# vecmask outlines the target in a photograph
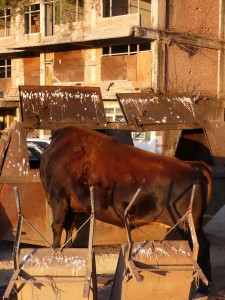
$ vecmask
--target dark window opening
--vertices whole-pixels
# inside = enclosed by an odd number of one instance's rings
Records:
[[[115,46],[112,46],[111,49],[111,53],[114,54],[119,54],[128,53],[128,45],[119,45]]]
[[[5,60],[0,60],[0,78],[11,78],[11,60],[9,59],[3,59]]]
[[[125,15],[129,13],[128,0],[115,1],[111,0],[104,0],[103,3],[103,17],[110,17],[114,16]]]

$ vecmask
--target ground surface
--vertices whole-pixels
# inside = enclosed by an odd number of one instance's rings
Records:
[[[225,300],[225,225],[225,206],[205,227],[206,234],[211,244],[210,250],[212,273],[213,281],[210,285],[208,299],[211,300]],[[110,276],[110,269],[115,270],[116,264],[116,258],[119,251],[119,247],[108,247],[102,248],[96,247],[96,260],[98,279],[98,300],[109,300],[113,282],[113,272]],[[0,297],[2,297],[5,289],[13,273],[13,261],[12,259],[13,243],[0,241]],[[15,300],[17,296],[13,295],[9,299]],[[204,300],[208,298],[200,298]],[[101,270],[105,270],[105,273]],[[192,296],[191,299],[195,299]]]

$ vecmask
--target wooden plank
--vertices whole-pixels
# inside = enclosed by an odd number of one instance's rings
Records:
[[[54,75],[56,79],[62,82],[83,82],[84,80],[84,69],[85,63],[84,50],[75,50],[77,51],[59,52],[55,53],[54,60]]]
[[[31,85],[40,85],[40,57],[34,57],[30,58],[25,58],[23,59],[24,63],[24,84]]]
[[[127,71],[126,70],[127,66],[125,56],[123,55],[121,55],[116,56],[112,56],[102,57],[101,70],[101,77],[102,81],[107,80],[126,80],[126,75]]]
[[[126,78],[128,80],[136,81],[137,79],[137,55],[127,55],[126,58],[125,57],[127,63]]]

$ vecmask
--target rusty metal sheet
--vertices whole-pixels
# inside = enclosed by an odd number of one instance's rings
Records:
[[[207,137],[208,142],[210,146],[210,150],[213,156],[216,157],[225,157],[225,124],[224,122],[216,121],[209,121],[211,122],[206,122],[204,125],[204,130]]]
[[[102,99],[100,89],[99,87],[89,87],[67,86],[20,86],[19,91],[21,106],[22,121],[25,127],[34,127],[42,129],[54,128],[56,126],[80,124],[84,126],[88,124],[92,125],[106,123],[106,118]]]
[[[139,126],[151,124],[160,124],[164,125],[179,124],[195,124],[199,123],[199,117],[197,109],[197,105],[193,103],[191,97],[184,95],[172,95],[167,94],[161,95],[146,93],[118,93],[117,96],[119,102],[128,124],[129,125],[135,124]]]
[[[0,214],[1,218],[0,221],[2,225],[0,228],[0,235],[1,239],[5,240],[14,241],[15,237],[18,219],[18,213],[16,205],[14,190],[13,191],[14,185],[18,187],[20,194],[21,202],[21,206],[24,216],[45,238],[51,243],[52,241],[51,220],[48,216],[48,207],[45,198],[45,194],[41,182],[37,183],[33,183],[19,183],[9,184],[5,183],[1,185],[0,202]],[[46,246],[46,244],[28,224],[24,222],[21,239],[22,242],[27,243]]]

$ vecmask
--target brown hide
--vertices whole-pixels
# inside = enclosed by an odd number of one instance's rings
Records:
[[[102,221],[124,227],[123,215],[126,207],[138,188],[142,188],[139,195],[131,209],[130,218],[137,226],[156,221],[172,226],[185,214],[189,206],[192,185],[198,182],[194,203],[193,215],[196,228],[200,226],[204,211],[209,201],[212,185],[210,172],[206,165],[198,162],[184,162],[172,157],[168,157],[152,153],[121,143],[110,137],[91,130],[72,126],[56,130],[51,143],[42,156],[40,171],[43,184],[46,191],[49,203],[53,211],[53,217],[58,215],[53,222],[64,222],[68,209],[77,212],[90,212],[90,204],[89,187],[94,185],[95,208],[96,218]]]

